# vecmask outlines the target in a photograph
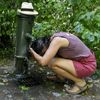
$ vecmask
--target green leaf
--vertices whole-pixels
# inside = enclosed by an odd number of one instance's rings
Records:
[[[74,31],[78,33],[79,33],[83,32],[84,28],[82,24],[78,22],[75,22],[74,25],[75,26]]]
[[[19,87],[22,91],[26,91],[30,89],[29,87],[23,86],[19,86]]]

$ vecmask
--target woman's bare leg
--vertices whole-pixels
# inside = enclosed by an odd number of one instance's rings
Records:
[[[75,82],[75,84],[79,85],[80,86],[84,86],[86,83],[84,79],[78,78],[76,73],[75,68],[73,64],[72,60],[64,59],[60,58],[56,58],[54,59],[49,63],[49,67],[51,67],[51,68],[54,72],[62,77],[68,78],[69,79]],[[74,91],[75,91],[79,88],[75,87],[71,90]]]
[[[65,59],[61,58],[57,58],[53,59],[49,64],[49,67],[55,72],[57,68],[58,70],[58,68],[63,70],[64,72],[65,70],[65,73],[61,73],[57,72],[58,75],[68,78],[76,82],[81,80],[78,78],[77,77],[76,71],[73,64],[72,60]],[[68,75],[64,74],[67,73],[68,73]]]

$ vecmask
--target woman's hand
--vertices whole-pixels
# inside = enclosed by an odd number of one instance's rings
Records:
[[[42,58],[39,54],[37,54],[32,48],[28,48],[30,49],[30,53],[32,54],[33,59],[37,60],[41,65],[43,64],[41,64]]]
[[[29,48],[30,52],[33,53],[35,51],[31,48]]]
[[[35,51],[31,48],[29,48],[29,52],[31,53],[33,59],[35,59],[34,54]]]

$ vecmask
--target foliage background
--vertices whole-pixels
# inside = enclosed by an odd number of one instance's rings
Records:
[[[33,28],[32,33],[34,37],[38,37],[40,36],[53,34],[54,32],[63,31],[70,32],[76,35],[86,43],[86,45],[94,51],[96,55],[98,65],[100,65],[100,5],[100,0],[15,0],[1,0],[0,3],[0,55],[1,53],[0,57],[3,58],[8,56],[9,57],[13,57],[14,53],[15,43],[16,22],[16,13],[18,8],[20,8],[22,2],[26,1],[31,2],[33,3],[34,7],[39,13],[40,14],[36,17]]]

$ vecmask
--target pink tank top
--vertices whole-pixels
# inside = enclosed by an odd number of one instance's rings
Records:
[[[67,47],[60,48],[57,53],[57,56],[64,57],[62,58],[74,59],[83,57],[87,57],[92,54],[89,48],[76,36],[70,33],[60,32],[59,33],[55,33],[52,37],[51,39],[53,39],[55,37],[59,37],[66,38],[69,42],[69,46]]]

